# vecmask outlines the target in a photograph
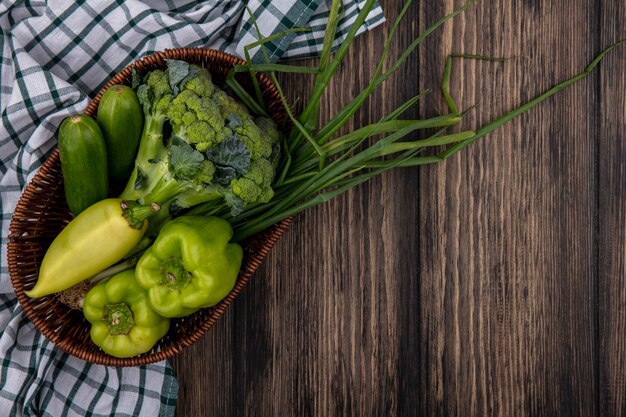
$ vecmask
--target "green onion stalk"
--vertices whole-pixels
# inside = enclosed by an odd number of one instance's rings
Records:
[[[357,33],[375,3],[371,0],[366,2],[348,32],[345,39],[334,53],[331,52],[340,16],[340,0],[334,0],[331,5],[328,24],[318,67],[306,67],[269,63],[263,44],[281,35],[262,38],[257,26],[259,40],[245,48],[246,63],[234,67],[227,78],[227,84],[252,111],[262,115],[266,113],[256,75],[264,72],[274,83],[292,126],[283,144],[283,153],[273,185],[276,194],[270,202],[249,207],[236,217],[226,213],[219,214],[230,221],[234,229],[234,241],[241,241],[289,217],[329,200],[375,176],[395,168],[410,167],[441,162],[550,97],[587,76],[610,50],[626,43],[626,39],[607,47],[581,72],[551,88],[530,101],[474,130],[446,133],[449,128],[460,123],[464,115],[455,104],[449,89],[452,60],[456,58],[467,59],[483,59],[500,61],[508,58],[492,58],[474,55],[450,55],[446,60],[441,87],[449,113],[422,120],[401,120],[402,114],[416,104],[428,91],[418,94],[376,122],[339,136],[338,133],[355,114],[368,97],[403,64],[426,37],[446,22],[468,9],[476,0],[471,1],[436,22],[417,37],[387,69],[383,69],[397,30],[411,2],[406,3],[391,27],[389,36],[369,84],[323,126],[319,122],[319,109],[327,86],[339,67]],[[312,74],[315,78],[308,101],[298,117],[294,114],[276,77],[277,72]],[[248,94],[235,78],[235,73],[249,73],[252,77],[255,95]],[[267,61],[262,64],[252,64],[248,50],[260,46]],[[435,130],[428,138],[412,141],[401,141],[408,135],[424,129]],[[200,205],[190,209],[190,214],[207,214],[208,205]],[[436,147],[439,151],[433,155],[422,155],[423,150]]]

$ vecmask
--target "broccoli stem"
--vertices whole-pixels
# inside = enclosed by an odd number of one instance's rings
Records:
[[[190,183],[185,182],[181,183],[170,177],[168,172],[167,176],[161,177],[150,193],[140,198],[139,201],[146,201],[157,202],[162,208],[159,212],[150,218],[148,229],[145,235],[152,236],[156,236],[163,225],[171,219],[170,206],[175,201],[177,196],[190,188]]]
[[[220,211],[225,211],[228,207],[225,203],[222,194],[210,186],[202,189],[190,189],[186,192],[176,193],[168,199],[165,203],[161,204],[161,210],[150,218],[148,228],[146,232],[146,236],[156,236],[161,228],[170,220],[177,215],[180,210],[195,206],[202,203],[207,204],[212,204],[215,208],[215,212]],[[174,210],[172,207],[173,205],[177,207]],[[175,180],[170,181],[175,183]]]
[[[169,148],[164,144],[163,129],[166,118],[160,115],[146,115],[144,126],[134,169],[120,198],[131,201],[136,201],[141,204],[151,204],[155,203],[161,206],[161,211],[150,218],[147,235],[156,235],[162,226],[172,218],[170,207],[175,201],[177,206],[184,208],[208,201],[224,199],[221,193],[216,187],[197,188],[197,184],[191,181],[178,181],[169,170]]]
[[[167,171],[159,177],[148,193],[139,198],[138,201],[144,204],[155,202],[161,205],[164,205],[172,200],[178,195],[192,188],[193,184],[185,181],[180,182],[175,179]]]
[[[164,164],[160,163],[163,159],[167,157],[167,149],[163,142],[163,126],[166,118],[162,115],[154,116],[147,115],[145,119],[144,127],[134,168],[125,188],[119,197],[126,200],[139,200],[151,191],[159,180],[166,172],[164,168]]]

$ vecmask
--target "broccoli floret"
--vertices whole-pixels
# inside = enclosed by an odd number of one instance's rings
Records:
[[[197,180],[202,183],[208,185],[212,184],[216,168],[214,164],[211,161],[205,160],[201,171],[197,176]]]
[[[274,162],[280,135],[273,121],[268,118],[254,118],[244,105],[213,84],[210,74],[203,68],[180,61],[168,60],[166,70],[154,70],[145,75],[137,87],[137,94],[144,111],[145,123],[134,172],[121,197],[145,204],[154,202],[161,205],[162,209],[152,223],[162,225],[169,217],[197,204],[209,202],[216,213],[229,208],[234,216],[248,205],[267,202],[274,196],[271,186],[274,175]],[[164,131],[172,133],[164,138]]]
[[[255,119],[256,126],[257,125],[261,132],[261,135],[264,136],[265,140],[271,144],[274,145],[280,142],[281,136],[280,132],[277,127],[275,122],[271,119],[266,117],[259,117]]]
[[[246,202],[251,202],[266,203],[272,199],[274,192],[270,185],[274,175],[274,169],[271,163],[265,159],[257,159],[251,163],[250,170],[241,177],[232,180],[230,186],[234,194]]]
[[[156,70],[149,73],[145,78],[145,82],[138,87],[137,92],[138,99],[143,109],[145,117],[155,118],[160,120],[164,120],[169,110],[172,97],[172,90],[170,86],[166,72],[161,70]]]
[[[254,121],[261,131],[261,135],[265,140],[265,142],[270,142],[271,152],[268,157],[274,168],[277,168],[279,161],[278,157],[280,153],[281,147],[280,143],[281,143],[282,136],[275,123],[272,119],[265,117],[259,117]]]
[[[195,145],[197,150],[201,152],[205,151],[209,148],[215,144],[216,131],[206,122],[199,120],[191,124],[186,128],[187,132],[187,136],[188,142]]]
[[[219,143],[216,140],[217,133],[223,130],[225,123],[215,102],[207,96],[200,96],[195,91],[185,89],[191,82],[190,80],[183,88],[183,90],[172,100],[169,115],[174,134],[178,137],[196,146],[201,152]]]
[[[146,78],[145,83],[152,92],[155,97],[159,97],[165,94],[171,94],[172,90],[170,85],[168,76],[165,71],[161,70],[155,70],[148,73]]]
[[[191,111],[187,111],[182,114],[182,124],[187,125],[187,126],[197,121],[198,119],[195,113]]]
[[[253,159],[268,158],[272,150],[271,145],[262,134],[259,128],[250,117],[243,119],[241,126],[237,127],[235,131],[243,142],[244,142],[250,151]]]
[[[192,65],[191,68],[194,72],[194,75],[183,85],[183,89],[191,91],[201,96],[209,96],[214,92],[215,88],[214,84],[212,83],[210,73],[198,66]]]
[[[235,115],[241,118],[249,117],[249,112],[245,106],[239,102],[222,90],[216,90],[212,97],[213,102],[217,105],[220,110],[221,115],[223,120],[227,120],[230,115]]]

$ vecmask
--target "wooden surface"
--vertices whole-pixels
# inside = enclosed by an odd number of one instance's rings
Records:
[[[197,344],[172,361],[180,384],[177,416],[617,416],[626,414],[626,123],[626,47],[611,54],[592,75],[441,164],[389,173],[327,204],[300,215],[244,291],[217,326]],[[462,124],[468,128],[484,123],[583,69],[601,48],[626,35],[626,3],[622,0],[484,0],[431,36],[395,77],[389,80],[356,117],[355,126],[374,120],[426,87],[435,91],[406,117],[427,117],[446,110],[438,93],[444,57],[452,51],[518,58],[505,63],[458,61],[453,68],[452,93],[462,108],[477,105]],[[331,88],[323,114],[328,117],[366,84],[390,26],[384,25],[358,39]],[[462,0],[419,1],[410,8],[392,53],[393,57],[429,24],[462,4]],[[400,9],[399,2],[382,1],[387,18],[392,21]],[[306,83],[297,78],[285,84],[294,99]]]

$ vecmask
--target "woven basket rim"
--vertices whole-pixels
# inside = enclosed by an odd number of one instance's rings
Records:
[[[185,318],[172,320],[169,333],[162,341],[167,339],[168,343],[161,347],[161,340],[151,352],[131,358],[117,358],[104,353],[91,342],[73,340],[83,335],[77,331],[64,331],[64,319],[71,321],[72,313],[68,311],[57,311],[59,302],[55,296],[44,297],[42,302],[30,299],[24,292],[26,286],[24,272],[38,270],[38,265],[28,263],[42,247],[37,247],[38,232],[45,236],[45,230],[31,225],[28,216],[31,206],[40,200],[33,200],[47,187],[52,187],[53,192],[59,192],[60,183],[59,153],[56,147],[22,193],[12,217],[9,230],[8,263],[11,282],[20,305],[37,330],[63,351],[91,363],[116,367],[145,365],[168,359],[195,343],[215,324],[249,281],[253,274],[288,227],[292,219],[286,219],[244,242],[244,260],[234,288],[220,303],[209,309],[201,310],[188,318],[192,331],[177,340],[171,340],[170,334],[184,324]],[[163,66],[167,59],[180,59],[203,65],[218,62],[228,69],[237,64],[245,63],[242,59],[230,54],[208,48],[175,48],[157,52],[134,61],[108,81],[90,102],[84,113],[91,116],[95,116],[99,100],[106,89],[115,84],[128,83],[134,67],[141,72]],[[267,77],[259,73],[259,79],[270,115],[284,128],[288,120],[275,87]],[[44,214],[39,214],[39,223]],[[55,324],[50,321],[54,316]]]

